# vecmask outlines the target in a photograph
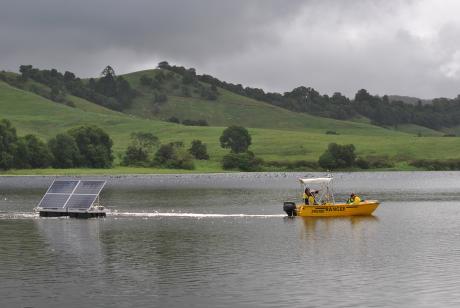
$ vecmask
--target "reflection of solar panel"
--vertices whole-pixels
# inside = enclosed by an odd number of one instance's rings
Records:
[[[41,212],[52,212],[56,214],[56,216],[62,216],[67,214],[71,214],[75,212],[94,210],[93,205],[98,205],[99,195],[106,183],[105,181],[80,181],[76,180],[70,181],[64,181],[58,180],[53,182],[44,196],[37,206],[42,216]],[[44,216],[50,216],[48,215],[43,215]]]

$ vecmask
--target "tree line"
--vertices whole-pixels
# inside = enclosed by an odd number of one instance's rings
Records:
[[[0,121],[0,169],[6,170],[11,169],[46,168],[50,167],[59,168],[76,168],[80,167],[95,168],[111,168],[113,161],[112,146],[113,142],[107,133],[95,126],[83,126],[71,129],[64,133],[60,133],[45,143],[36,136],[32,134],[19,137],[15,129],[9,120],[4,119]]]
[[[73,128],[63,133],[59,133],[46,143],[33,134],[19,136],[9,120],[3,119],[0,123],[0,170],[39,168],[113,168],[114,158],[112,150],[113,141],[105,131],[96,126],[82,126]],[[388,156],[382,155],[357,156],[354,144],[340,145],[332,142],[316,162],[306,161],[265,161],[254,154],[249,148],[253,142],[251,136],[246,128],[239,126],[230,126],[223,131],[219,139],[220,146],[231,151],[221,158],[222,169],[248,171],[279,170],[341,170],[352,168],[366,169],[389,168],[395,166]],[[200,140],[193,140],[188,148],[180,141],[161,143],[158,137],[149,132],[133,132],[130,137],[130,143],[120,157],[122,166],[152,167],[180,169],[195,169],[194,160],[210,160],[207,150],[207,145]],[[456,159],[442,161],[438,160],[413,160],[408,163],[415,167],[431,170],[458,170],[460,166],[460,160]]]
[[[112,148],[113,142],[110,136],[102,129],[96,126],[82,126],[70,129],[66,132],[57,134],[46,143],[33,134],[29,134],[25,136],[19,136],[10,121],[3,119],[0,123],[0,170],[40,168],[113,168],[114,158]],[[189,148],[185,148],[184,143],[180,141],[161,144],[158,137],[148,132],[133,132],[131,136],[131,141],[121,158],[121,165],[183,169],[194,169],[194,159],[203,160],[208,160],[207,146],[200,140],[193,140]]]
[[[172,71],[183,76],[191,73],[196,80],[222,88],[240,95],[269,103],[292,111],[312,114],[319,116],[343,120],[347,120],[362,116],[369,118],[373,124],[381,126],[396,126],[402,124],[415,124],[435,129],[460,125],[460,95],[453,99],[441,98],[434,99],[431,104],[424,104],[420,101],[415,105],[407,104],[402,101],[391,101],[387,95],[382,96],[372,95],[366,90],[362,89],[357,92],[352,100],[338,92],[331,95],[321,94],[313,88],[301,86],[282,94],[274,92],[266,92],[261,88],[244,87],[240,84],[235,84],[222,81],[210,75],[197,75],[195,69],[172,65],[164,60],[157,65],[160,69]]]
[[[67,71],[61,73],[55,69],[45,70],[41,70],[30,65],[21,65],[19,68],[20,74],[16,79],[5,74],[0,74],[0,78],[13,86],[23,89],[27,89],[56,102],[73,106],[73,102],[67,98],[67,94],[77,96],[107,108],[120,111],[125,109],[131,105],[132,101],[137,95],[136,91],[132,89],[128,81],[121,76],[116,76],[114,69],[108,65],[101,73],[101,77],[96,79],[83,80],[77,77],[74,73]],[[29,80],[46,85],[50,90],[34,85],[27,85]]]

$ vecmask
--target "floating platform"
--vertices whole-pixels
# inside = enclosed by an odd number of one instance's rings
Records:
[[[64,211],[52,211],[44,209],[45,210],[38,210],[39,216],[42,217],[61,217],[82,218],[91,218],[102,217],[106,217],[106,213],[104,210],[100,211],[94,211],[78,212],[74,211],[70,212]]]
[[[100,205],[99,196],[107,181],[85,180],[87,181],[77,180],[70,180],[66,181],[62,180],[55,180],[51,185],[35,209],[38,212],[40,217],[61,217],[66,216],[74,218],[106,217],[106,212],[104,207]]]

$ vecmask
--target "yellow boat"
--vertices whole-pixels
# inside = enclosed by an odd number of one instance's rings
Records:
[[[302,188],[302,192],[308,187],[316,185],[320,186],[320,190],[315,191],[319,194],[315,197],[316,202],[312,205],[306,205],[305,202],[300,203],[290,202],[284,202],[283,209],[287,214],[289,216],[314,217],[333,217],[348,216],[371,215],[379,205],[379,200],[364,200],[358,203],[353,203],[349,204],[345,203],[336,203],[334,197],[332,186],[332,177],[325,177],[323,178],[309,178],[299,179]]]

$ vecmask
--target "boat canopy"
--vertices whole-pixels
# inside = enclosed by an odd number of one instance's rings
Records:
[[[304,184],[326,184],[332,181],[332,177],[327,177],[323,178],[309,178],[299,179],[300,182]]]

